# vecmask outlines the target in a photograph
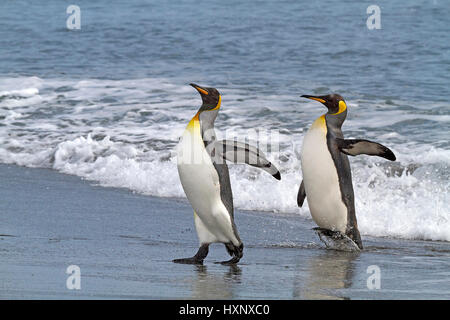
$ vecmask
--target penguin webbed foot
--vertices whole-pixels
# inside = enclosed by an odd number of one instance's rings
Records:
[[[361,250],[359,246],[349,237],[343,233],[339,231],[334,231],[318,227],[313,229],[318,235],[320,240],[324,243],[327,249],[331,249],[341,251],[359,252]]]
[[[317,227],[312,229],[318,234],[321,234],[328,237],[333,237],[337,239],[338,238],[342,238],[343,235],[342,234],[340,231],[335,231],[328,229]]]
[[[231,243],[225,243],[225,246],[228,253],[228,254],[233,257],[231,259],[226,261],[216,262],[217,264],[228,265],[234,265],[238,263],[242,257],[243,255],[243,250],[244,246],[242,242],[239,246],[236,246]]]
[[[339,231],[335,231],[323,228],[317,227],[312,229],[315,231],[320,235],[318,236],[322,235],[333,238],[333,239],[340,240],[346,237],[345,236],[345,235]]]
[[[237,264],[240,260],[240,257],[234,256],[230,259],[230,260],[218,262],[214,262],[217,264],[228,265],[233,265]]]
[[[203,265],[203,260],[205,259],[209,252],[209,244],[202,244],[195,255],[193,256],[194,257],[177,259],[171,260],[175,263],[186,264],[190,264]]]
[[[203,265],[203,260],[197,259],[194,255],[194,257],[187,258],[183,258],[171,260],[175,263],[184,264],[190,264]]]

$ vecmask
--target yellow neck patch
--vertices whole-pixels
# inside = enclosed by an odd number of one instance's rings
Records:
[[[200,112],[197,112],[197,113],[191,120],[188,124],[187,127],[188,130],[193,131],[195,128],[200,126],[199,121],[199,116]]]
[[[331,115],[336,115],[341,113],[345,111],[347,108],[347,107],[344,101],[340,100],[339,103],[339,109],[337,113]]]
[[[196,113],[196,114],[191,120],[188,124],[187,127],[189,130],[193,130],[197,127],[200,127],[199,119],[200,111]],[[217,105],[214,109],[208,110],[209,111],[217,110],[220,108],[221,104],[221,96],[219,96],[218,104]]]
[[[209,111],[218,110],[220,108],[221,104],[221,97],[219,94],[219,99],[217,105],[214,109],[213,109]]]
[[[315,120],[312,125],[311,128],[318,128],[326,130],[326,123],[325,114]]]

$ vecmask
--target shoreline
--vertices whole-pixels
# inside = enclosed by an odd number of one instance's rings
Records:
[[[245,247],[242,262],[233,267],[218,265],[213,262],[229,259],[222,244],[213,244],[203,266],[172,264],[171,259],[194,255],[198,245],[189,202],[176,198],[159,198],[137,194],[126,189],[103,187],[75,176],[59,173],[50,169],[38,169],[1,164],[0,169],[1,218],[0,229],[0,299],[226,299],[450,299],[450,285],[447,280],[450,275],[450,248],[447,242],[380,238],[362,236],[366,249],[358,254],[326,250],[312,230],[314,223],[299,216],[262,212],[235,210],[236,223]],[[79,265],[81,272],[81,290],[66,289],[66,270],[69,265]],[[367,288],[368,267],[378,265],[381,272],[381,289],[372,290]]]

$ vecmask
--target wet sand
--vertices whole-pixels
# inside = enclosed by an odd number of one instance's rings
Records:
[[[194,226],[192,209],[186,200],[150,197],[133,193],[126,189],[106,188],[89,181],[45,169],[33,169],[0,164],[0,299],[258,299],[450,299],[450,243],[442,242],[388,239],[362,236],[366,249],[360,253],[349,253],[326,250],[313,231],[314,222],[294,215],[285,215],[277,213],[236,211],[235,215],[239,232],[245,244],[244,257],[237,266],[225,266],[213,263],[229,258],[222,244],[213,244],[203,266],[172,264],[171,259],[194,255],[198,245]],[[68,265],[78,265],[81,271],[81,290],[69,290],[66,286]],[[372,265],[378,266],[381,274],[380,289],[369,289],[367,268]]]

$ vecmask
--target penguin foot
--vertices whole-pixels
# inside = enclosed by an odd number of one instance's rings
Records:
[[[203,259],[198,259],[194,256],[195,257],[187,258],[183,258],[171,260],[175,263],[184,264],[188,264],[203,265]]]
[[[190,264],[203,265],[203,261],[206,257],[208,255],[209,249],[209,244],[202,244],[198,250],[198,251],[194,256],[190,258],[184,258],[171,260],[175,263],[186,264]]]
[[[320,239],[325,245],[329,249],[341,251],[358,252],[361,250],[358,246],[353,240],[343,233],[338,231],[334,231],[322,228],[314,228]]]
[[[235,256],[230,259],[230,260],[218,262],[214,262],[217,264],[228,265],[233,265],[237,264],[240,260],[240,258],[236,256]]]
[[[238,263],[243,256],[243,251],[244,247],[243,243],[237,246],[230,242],[231,243],[225,243],[225,246],[227,251],[232,258],[230,260],[219,262],[215,262],[217,263],[225,265],[234,265]]]
[[[342,233],[338,231],[334,231],[327,229],[319,227],[316,227],[312,229],[320,235],[324,235],[330,237],[332,237],[336,239],[342,239],[343,235]]]

